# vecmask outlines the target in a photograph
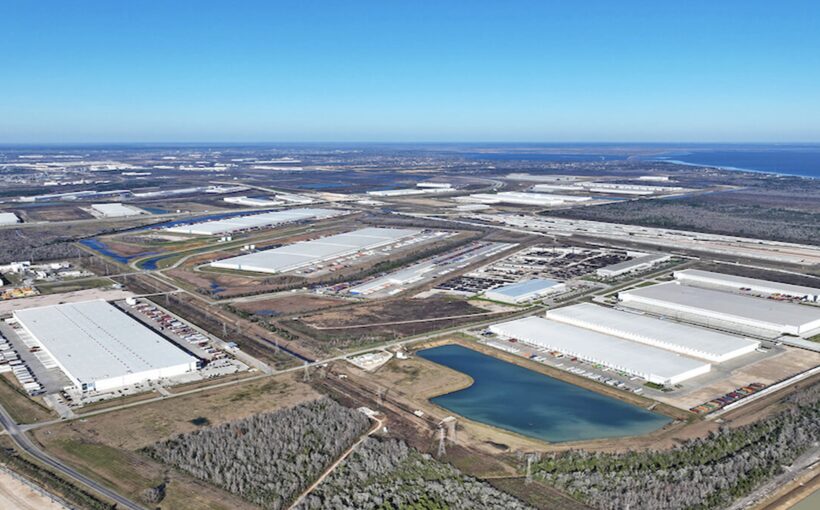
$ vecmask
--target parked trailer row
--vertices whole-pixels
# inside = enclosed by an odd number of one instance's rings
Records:
[[[132,306],[134,310],[156,323],[161,331],[168,331],[178,337],[206,352],[213,360],[224,358],[226,355],[223,351],[212,346],[210,338],[195,329],[152,304],[143,302]]]
[[[760,391],[767,387],[761,383],[754,382],[746,386],[737,389],[724,395],[689,409],[691,411],[698,414],[707,414],[718,410],[726,406]]]

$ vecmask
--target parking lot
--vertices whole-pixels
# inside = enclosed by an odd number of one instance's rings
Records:
[[[626,251],[603,248],[592,248],[573,246],[554,247],[537,245],[526,248],[476,270],[438,285],[438,289],[469,295],[479,294],[497,287],[530,279],[552,279],[560,281],[567,281],[593,274],[597,269],[630,259]]]

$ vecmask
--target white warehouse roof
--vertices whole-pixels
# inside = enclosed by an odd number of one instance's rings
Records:
[[[485,296],[489,299],[510,303],[517,303],[527,301],[542,296],[551,292],[556,292],[565,288],[564,284],[554,280],[546,279],[532,279],[526,281],[502,286],[485,292]]]
[[[485,193],[472,194],[466,197],[458,197],[462,201],[470,201],[491,204],[500,204],[504,203],[511,204],[527,205],[550,206],[562,204],[568,202],[578,202],[591,200],[591,197],[585,196],[521,192],[500,192],[495,194]]]
[[[752,352],[759,346],[760,342],[703,328],[655,318],[588,303],[583,303],[548,311],[546,315],[549,319],[638,342],[718,363]]]
[[[418,235],[422,231],[415,229],[398,229],[370,227],[350,232],[293,244],[273,249],[212,262],[213,267],[265,273],[278,273],[296,269],[322,261],[336,258],[394,243],[401,239]]]
[[[670,259],[671,255],[663,253],[650,253],[625,261],[600,268],[596,272],[598,276],[607,277],[615,277],[633,271],[650,268],[655,265]]]
[[[13,314],[28,334],[35,338],[79,389],[103,391],[153,379],[178,375],[196,369],[197,359],[189,355],[150,329],[103,300],[58,305],[17,311]]]
[[[618,293],[619,298],[630,306],[635,304],[661,308],[675,312],[688,313],[731,323],[782,333],[797,335],[803,335],[820,328],[820,308],[804,305],[789,303],[684,285],[674,282],[670,282],[626,291]]]
[[[743,288],[751,289],[752,291],[770,294],[781,294],[803,298],[804,297],[814,301],[820,296],[820,289],[745,277],[692,269],[686,269],[672,273],[675,278],[687,284],[721,287],[736,290]]]
[[[135,207],[124,205],[121,203],[102,203],[98,204],[94,204],[90,207],[106,217],[123,217],[139,215],[143,213],[143,211]]]
[[[255,228],[261,228],[286,223],[305,220],[317,220],[344,214],[347,212],[331,209],[301,208],[297,209],[286,210],[232,217],[211,221],[179,225],[165,229],[171,232],[198,235],[216,235]]]
[[[15,224],[20,222],[19,218],[14,213],[0,212],[0,225],[4,225]]]
[[[516,339],[526,343],[532,344],[629,373],[659,384],[675,384],[690,378],[709,372],[711,365],[705,362],[692,359],[658,348],[585,329],[538,317],[525,318],[490,326],[491,331],[503,337]]]

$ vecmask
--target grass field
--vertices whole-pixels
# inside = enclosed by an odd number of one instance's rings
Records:
[[[92,278],[90,279],[81,279],[74,281],[70,280],[59,282],[36,284],[36,288],[43,294],[52,294],[70,292],[89,289],[106,287],[111,286],[114,282],[107,278]]]
[[[19,390],[10,380],[11,374],[3,374],[0,378],[0,400],[3,406],[17,423],[33,423],[55,418],[55,414],[42,404],[33,400]]]

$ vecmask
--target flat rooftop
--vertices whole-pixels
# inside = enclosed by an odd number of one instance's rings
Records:
[[[120,217],[133,216],[142,214],[142,211],[134,207],[124,205],[121,203],[102,203],[98,204],[93,204],[91,207],[102,214],[106,217]]]
[[[329,260],[358,252],[391,244],[405,238],[418,235],[423,231],[415,229],[399,229],[370,227],[350,232],[298,243],[277,248],[231,258],[211,263],[215,267],[257,272],[274,273],[289,271],[325,260]]]
[[[671,257],[667,254],[661,253],[653,253],[640,256],[633,259],[606,266],[602,269],[615,272],[634,267],[647,263],[651,263]]]
[[[0,212],[0,225],[15,224],[20,222],[19,218],[14,213],[4,212]]]
[[[330,209],[310,208],[301,208],[297,209],[285,210],[239,216],[210,221],[179,225],[165,229],[170,232],[200,235],[216,235],[255,228],[259,228],[286,223],[305,220],[317,220],[345,214],[344,211]]]
[[[104,300],[96,300],[15,311],[14,315],[30,334],[34,336],[61,366],[70,378],[74,379],[82,384],[116,377],[186,364],[196,363],[197,359],[187,354],[162,337]]]
[[[714,280],[728,284],[740,288],[752,288],[756,287],[777,289],[781,292],[785,292],[795,295],[820,295],[820,288],[816,288],[789,284],[753,278],[732,275],[714,272],[692,269],[686,269],[674,272],[675,277],[680,279],[679,275],[695,279],[706,280]]]
[[[711,364],[683,356],[658,348],[539,317],[527,317],[520,319],[495,325],[491,329],[496,332],[501,332],[506,336],[546,347],[553,350],[571,354],[580,358],[618,367],[635,374],[653,374],[664,379],[676,379],[691,371],[706,370]]]
[[[579,304],[551,310],[546,314],[548,318],[563,321],[569,321],[578,326],[585,327],[589,325],[606,328],[608,333],[617,336],[624,334],[633,335],[656,340],[661,343],[675,344],[690,350],[710,354],[716,357],[723,357],[738,351],[757,348],[759,342],[703,328],[660,319],[641,314],[618,310],[589,303]]]
[[[526,281],[498,287],[487,292],[513,298],[525,296],[532,294],[545,291],[560,284],[558,281],[549,279],[533,279]]]
[[[619,298],[625,295],[654,300],[669,305],[714,312],[742,320],[800,327],[820,320],[820,308],[742,295],[680,284],[676,282],[668,282],[621,292]]]

